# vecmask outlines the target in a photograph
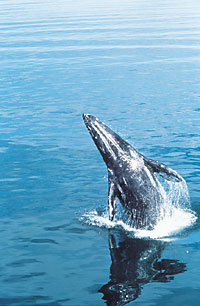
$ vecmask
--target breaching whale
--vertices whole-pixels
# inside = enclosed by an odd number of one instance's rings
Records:
[[[89,114],[83,114],[83,118],[91,136],[102,156],[108,170],[108,182],[109,186],[108,195],[109,219],[112,221],[114,219],[116,208],[116,198],[118,198],[124,208],[127,212],[132,224],[136,228],[152,229],[156,224],[159,218],[161,206],[165,200],[158,175],[166,179],[178,182],[184,180],[176,171],[168,167],[164,164],[146,157],[135,149],[110,128],[93,116]]]

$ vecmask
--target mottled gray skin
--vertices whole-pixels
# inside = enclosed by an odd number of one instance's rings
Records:
[[[109,216],[110,220],[114,220],[115,212],[116,198],[118,198],[133,222],[133,226],[137,228],[153,228],[158,220],[160,212],[160,207],[164,200],[164,191],[155,173],[159,173],[160,175],[172,180],[179,181],[184,179],[175,171],[165,165],[147,158],[137,151],[117,134],[103,123],[93,116],[88,114],[83,114],[84,122],[90,133],[107,166],[108,170],[108,177],[109,189],[108,196]]]

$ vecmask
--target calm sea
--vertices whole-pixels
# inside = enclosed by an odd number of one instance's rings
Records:
[[[186,180],[190,191],[191,207],[198,217],[200,213],[200,5],[199,0],[149,0],[111,0],[107,1],[93,0],[0,0],[0,221],[0,306],[98,306],[102,305],[115,306],[131,305],[160,306],[200,306],[200,221],[181,231],[170,240],[136,239],[123,229],[113,229],[87,224],[82,216],[92,211],[97,213],[107,206],[107,177],[106,168],[82,121],[81,114],[85,112],[97,116],[146,156],[160,161],[177,170]]]

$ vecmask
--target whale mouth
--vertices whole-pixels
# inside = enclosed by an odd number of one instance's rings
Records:
[[[89,114],[83,113],[82,116],[85,123],[88,128],[88,124],[89,124],[97,120],[98,119],[93,116]]]
[[[117,159],[118,156],[123,156],[125,152],[126,147],[130,147],[130,145],[123,140],[122,140],[120,136],[118,135],[112,130],[97,118],[92,115],[85,113],[82,115],[84,122],[93,140],[101,154],[108,168],[110,167],[110,162],[114,163]]]
[[[84,121],[86,122],[88,119],[90,115],[90,114],[83,113],[82,116]]]
[[[83,113],[82,118],[83,116],[83,120],[89,132],[93,139],[94,139],[97,133],[95,125],[95,121],[96,122],[99,120],[93,116],[89,114]]]
[[[83,120],[92,137],[94,137],[94,127],[96,121],[97,123],[98,119],[93,116],[89,114],[84,113],[82,114]]]

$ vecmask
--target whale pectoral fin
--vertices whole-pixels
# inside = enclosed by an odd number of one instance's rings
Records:
[[[116,199],[117,193],[117,189],[114,182],[110,182],[109,186],[108,199],[109,216],[109,218],[112,222],[113,221],[115,213]]]
[[[164,164],[157,161],[151,160],[153,159],[148,159],[144,157],[144,161],[148,168],[149,165],[150,167],[153,171],[158,173],[162,176],[169,180],[169,179],[173,180],[177,182],[184,181],[184,179],[174,170],[170,168]]]

